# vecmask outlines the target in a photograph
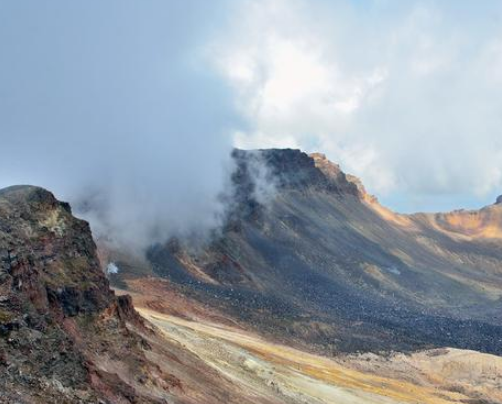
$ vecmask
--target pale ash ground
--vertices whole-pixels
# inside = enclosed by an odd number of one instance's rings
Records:
[[[167,339],[178,342],[235,384],[237,389],[241,389],[256,398],[256,403],[265,402],[300,404],[392,404],[399,403],[436,404],[478,402],[502,403],[502,358],[475,352],[448,349],[427,351],[411,355],[396,355],[387,359],[374,355],[347,356],[335,359],[329,359],[266,341],[260,337],[231,327],[202,320],[191,321],[145,309],[138,309],[142,315],[161,329]]]

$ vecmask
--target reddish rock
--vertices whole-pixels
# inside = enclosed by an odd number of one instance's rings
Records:
[[[139,328],[143,325],[141,318],[133,308],[130,296],[115,297],[101,268],[88,223],[72,216],[69,205],[59,201],[49,192],[40,188],[28,186],[18,186],[0,190],[0,367],[6,366],[9,357],[9,366],[0,372],[0,392],[19,395],[31,403],[31,397],[38,397],[37,402],[72,402],[89,403],[104,402],[133,402],[151,403],[164,402],[153,397],[144,397],[128,381],[93,364],[104,356],[121,362],[120,367],[134,373],[138,362],[150,367],[143,352],[149,346],[142,338],[129,328],[128,323]]]

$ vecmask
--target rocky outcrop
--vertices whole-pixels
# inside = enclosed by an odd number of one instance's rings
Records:
[[[497,197],[495,204],[499,205],[502,204],[502,195],[501,195]]]
[[[235,150],[232,155],[235,165],[235,169],[232,178],[233,191],[228,197],[229,213],[228,221],[231,228],[238,229],[240,225],[238,220],[245,219],[259,223],[263,215],[263,208],[277,193],[286,192],[294,192],[306,195],[310,193],[323,192],[338,197],[354,197],[358,199],[364,199],[363,191],[358,184],[341,171],[339,167],[328,161],[324,155],[318,153],[311,155],[295,149]]]
[[[148,348],[141,337],[130,330],[128,324],[141,327],[141,321],[132,306],[131,299],[125,296],[117,297],[111,290],[99,263],[88,223],[73,217],[68,204],[60,202],[47,190],[30,186],[18,186],[0,190],[0,403],[13,403],[71,402],[88,403],[141,402],[147,403],[165,402],[155,398],[143,396],[126,380],[107,370],[100,362],[104,357],[121,362],[122,369],[134,371],[132,367],[142,363],[147,366],[144,350]]]
[[[249,183],[248,175],[253,181],[253,168],[259,165],[266,171],[262,179],[272,183],[276,187],[280,189],[293,189],[303,192],[310,190],[320,190],[345,195],[352,195],[357,196],[359,192],[356,185],[349,181],[339,167],[328,161],[324,155],[318,153],[310,155],[299,150],[293,149],[267,149],[250,151],[235,150],[233,156],[238,166],[233,180],[239,185],[243,185]]]
[[[0,191],[1,238],[0,238],[3,278],[2,286],[6,292],[5,299],[10,300],[16,297],[27,297],[34,310],[40,314],[57,313],[61,316],[72,316],[96,313],[109,306],[114,297],[102,272],[96,254],[96,247],[92,239],[88,224],[73,217],[69,205],[57,201],[51,193],[37,187],[13,187]]]
[[[344,173],[341,169],[339,165],[332,162],[322,153],[313,153],[309,155],[314,161],[315,166],[327,177],[332,179],[335,183],[339,184],[339,188],[345,191],[344,193],[358,196],[362,200],[372,203],[378,202],[375,196],[368,194],[361,180],[357,177],[353,175]],[[358,192],[354,194],[354,185]]]

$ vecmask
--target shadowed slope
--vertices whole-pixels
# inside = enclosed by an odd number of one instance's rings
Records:
[[[222,235],[203,251],[191,252],[176,242],[152,248],[148,255],[150,264],[132,266],[124,256],[114,255],[126,269],[117,276],[133,289],[147,274],[166,279],[165,288],[178,291],[243,323],[250,325],[271,336],[315,347],[324,351],[409,350],[423,348],[449,346],[502,354],[502,321],[500,316],[502,289],[502,246],[499,240],[501,205],[490,206],[478,212],[461,212],[433,215],[398,215],[379,205],[377,199],[365,193],[361,183],[318,154],[311,156],[296,150],[265,150],[258,152],[236,151],[234,155],[238,168],[234,176],[236,207]],[[264,203],[252,174],[257,161],[268,166],[267,180],[276,190]]]

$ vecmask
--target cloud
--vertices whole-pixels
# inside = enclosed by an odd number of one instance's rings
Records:
[[[3,2],[0,7],[0,141],[1,145],[0,186],[27,183],[48,187],[59,197],[70,201],[77,213],[90,219],[94,232],[131,247],[142,248],[153,242],[163,241],[169,236],[206,232],[218,225],[224,208],[218,197],[225,188],[231,168],[230,155],[233,146],[229,129],[239,121],[232,105],[232,95],[223,81],[206,67],[202,47],[214,30],[213,22],[225,19],[227,7],[225,1],[143,2],[118,0],[77,2],[55,1],[48,3],[35,1]]]
[[[76,211],[90,220],[95,233],[139,249],[173,235],[204,235],[219,226],[227,208],[221,195],[228,194],[232,148],[292,147],[324,152],[347,171],[360,176],[371,191],[406,201],[395,206],[410,209],[410,201],[419,201],[418,206],[436,206],[427,199],[453,194],[456,202],[466,195],[483,197],[502,188],[502,97],[502,35],[499,3],[490,0],[477,4],[453,1],[299,0],[187,0],[182,2],[117,0],[76,2],[26,0],[0,3],[0,187],[26,182],[43,186],[72,203]],[[270,183],[260,166],[255,171],[260,185]],[[268,201],[272,190],[257,188]]]
[[[238,107],[249,126],[234,133],[239,147],[299,147],[308,151],[321,150],[333,160],[341,163],[345,170],[360,176],[373,192],[390,196],[398,194],[416,200],[450,195],[453,201],[462,194],[480,198],[502,189],[502,138],[500,131],[502,120],[502,39],[500,3],[491,0],[479,5],[450,1],[415,1],[406,3],[394,1],[352,1],[256,0],[244,2],[234,9],[234,18],[225,35],[211,45],[215,65],[233,87]]]

